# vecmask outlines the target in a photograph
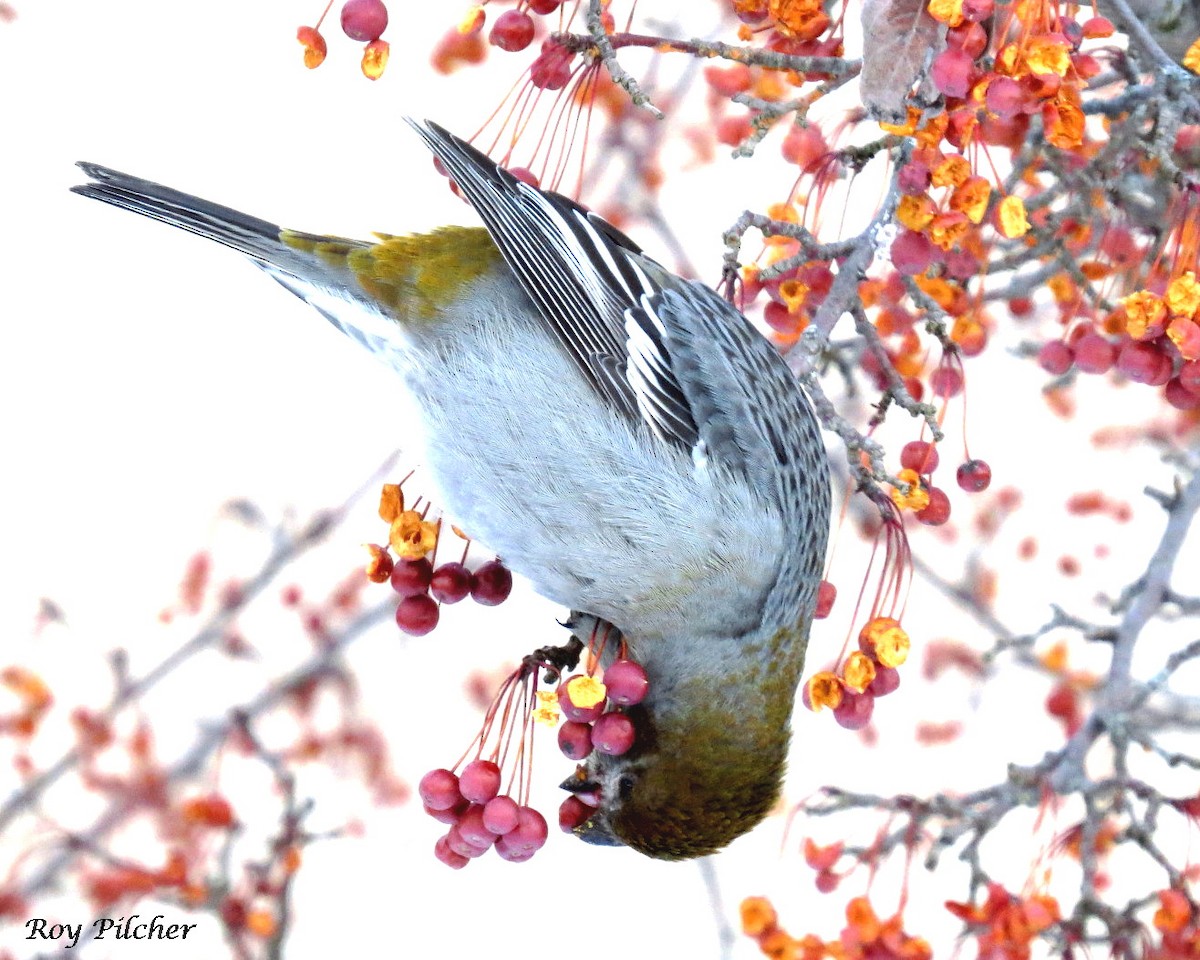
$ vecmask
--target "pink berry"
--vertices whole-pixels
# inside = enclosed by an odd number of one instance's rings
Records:
[[[1157,386],[1165,384],[1170,378],[1172,370],[1172,362],[1165,352],[1151,343],[1132,341],[1123,345],[1117,358],[1116,366],[1118,371],[1134,382]]]
[[[866,726],[869,722],[873,712],[874,696],[868,692],[857,694],[845,689],[840,703],[834,710],[834,717],[837,723],[846,729],[857,730]]]
[[[884,696],[893,692],[897,689],[900,683],[900,674],[896,668],[877,664],[875,676],[868,688],[868,692],[876,697]]]
[[[518,825],[503,838],[506,846],[510,848],[515,852],[528,851],[532,853],[544,845],[548,836],[548,826],[545,819],[539,812],[528,806],[520,806],[518,814]]]
[[[461,799],[456,805],[448,809],[438,810],[431,807],[427,804],[423,805],[424,812],[437,821],[449,825],[454,825],[458,823],[462,816],[469,808],[470,804],[465,799]]]
[[[934,84],[940,92],[949,97],[963,98],[968,94],[974,75],[974,65],[973,58],[961,50],[947,48],[934,59],[931,69],[931,77]]]
[[[432,572],[429,584],[429,590],[432,596],[440,602],[450,604],[459,602],[471,592],[472,574],[462,563],[450,562],[442,565]]]
[[[573,686],[577,687],[586,679],[581,675],[576,675],[567,679],[557,690],[557,696],[560,708],[568,720],[586,724],[595,721],[603,714],[605,703],[603,699],[592,706],[586,707],[577,705],[572,698],[571,690]]]
[[[992,477],[992,472],[989,464],[982,460],[972,459],[961,464],[956,473],[956,479],[960,488],[967,492],[981,492],[989,487]]]
[[[931,487],[929,491],[929,502],[925,507],[916,513],[917,520],[925,525],[938,526],[947,522],[951,512],[951,505],[945,492],[939,488]]]
[[[940,252],[924,234],[905,229],[898,233],[891,245],[890,254],[893,265],[900,274],[907,275],[916,275],[925,271],[936,256],[940,257]]]
[[[459,854],[450,849],[447,836],[443,836],[436,841],[434,851],[435,857],[440,861],[453,869],[461,869],[467,865],[469,858]]]
[[[518,863],[527,861],[535,854],[538,848],[516,848],[508,842],[506,837],[500,837],[495,844],[495,849],[500,858],[508,862]]]
[[[519,815],[519,806],[510,796],[497,796],[484,805],[482,815],[482,823],[485,829],[498,836],[502,836],[512,831],[517,826]]]
[[[387,27],[388,21],[388,12],[382,0],[346,0],[341,11],[341,26],[346,35],[355,41],[370,42],[377,40]]]
[[[460,833],[457,825],[453,825],[445,836],[449,849],[455,853],[468,859],[474,859],[482,855],[486,850],[468,842]]]
[[[511,592],[513,582],[511,572],[497,559],[484,564],[474,573],[471,591],[472,598],[480,604],[491,606],[498,605],[507,599]]]
[[[925,441],[910,441],[902,447],[900,455],[901,466],[906,469],[914,470],[920,474],[930,474],[937,468],[940,458],[935,445]]]
[[[530,168],[517,166],[508,168],[508,172],[515,178],[536,188],[540,187],[540,179]]]
[[[1070,369],[1074,361],[1074,353],[1070,347],[1061,341],[1050,341],[1043,345],[1038,354],[1038,364],[1047,372],[1056,376],[1064,374]]]
[[[412,636],[423,636],[432,631],[437,625],[439,618],[439,609],[436,602],[426,594],[417,594],[403,598],[397,608],[395,618],[401,630]]]
[[[463,797],[473,803],[482,804],[486,803],[498,795],[501,783],[501,771],[493,761],[478,759],[466,765],[459,778],[459,789]]]
[[[649,679],[643,667],[633,660],[623,659],[615,661],[605,669],[603,678],[607,691],[608,699],[613,703],[625,706],[635,705],[642,702],[649,690]]]
[[[1194,360],[1184,363],[1179,372],[1178,378],[1181,386],[1185,389],[1195,393],[1200,394],[1200,360]]]
[[[816,876],[815,881],[816,888],[822,893],[831,893],[837,888],[840,878],[829,869],[819,870]]]
[[[1183,385],[1179,377],[1169,380],[1164,390],[1165,397],[1170,405],[1181,410],[1191,410],[1200,409],[1200,393],[1194,392]]]
[[[452,808],[463,800],[459,787],[459,779],[452,771],[442,768],[427,772],[418,783],[418,792],[424,804],[431,809],[440,811]]]
[[[566,833],[570,833],[576,828],[588,820],[595,812],[595,808],[588,805],[579,800],[575,795],[566,798],[560,806],[558,820],[560,829]]]
[[[432,565],[426,557],[421,559],[401,561],[395,564],[390,577],[391,586],[402,598],[425,593],[430,586],[432,571]]]
[[[484,806],[473,803],[463,816],[457,825],[458,833],[468,844],[485,850],[489,849],[496,840],[497,834],[487,829],[484,823],[483,816]]]
[[[532,42],[534,34],[534,22],[528,14],[519,10],[514,9],[503,12],[496,20],[489,36],[489,42],[500,49],[510,52],[522,51]]]
[[[814,619],[822,619],[828,616],[836,600],[837,590],[836,586],[827,580],[822,580],[818,586],[816,606],[814,614]]]
[[[934,370],[930,379],[930,385],[935,396],[946,398],[956,396],[963,390],[963,378],[961,372],[954,367],[943,365]]]
[[[592,729],[589,723],[574,721],[568,721],[560,727],[558,735],[558,743],[561,751],[569,760],[580,761],[590,755],[593,749],[592,738]]]
[[[635,730],[632,721],[623,713],[612,712],[603,715],[593,724],[592,740],[594,748],[601,753],[616,756],[626,753],[633,745],[635,738]]]
[[[1111,368],[1116,357],[1116,347],[1104,337],[1094,332],[1089,331],[1078,338],[1073,344],[1075,366],[1084,373],[1095,374],[1105,373]]]

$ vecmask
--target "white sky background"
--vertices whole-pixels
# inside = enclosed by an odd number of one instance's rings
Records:
[[[155,626],[155,614],[172,597],[186,556],[212,541],[216,511],[231,496],[252,499],[272,518],[291,508],[300,516],[343,499],[403,438],[403,426],[387,419],[396,387],[389,372],[243,261],[220,247],[70,194],[77,159],[96,160],[298,228],[349,235],[420,230],[451,220],[471,223],[469,211],[448,193],[401,116],[428,116],[467,135],[480,124],[524,61],[504,57],[494,81],[477,72],[433,79],[426,65],[428,48],[461,11],[459,4],[393,4],[392,59],[384,79],[372,85],[358,72],[357,49],[329,22],[330,58],[317,72],[303,71],[293,29],[319,15],[321,2],[165,4],[136,0],[118,5],[26,0],[15,23],[0,27],[0,225],[0,403],[4,458],[0,519],[5,586],[0,591],[0,663],[31,663],[54,682],[66,660],[81,665],[54,687],[62,706],[103,703],[108,691],[102,653],[119,644],[131,649],[135,673],[156,661],[178,637]],[[452,873],[431,858],[438,826],[411,809],[370,814],[366,838],[314,846],[300,875],[289,960],[343,954],[434,955],[526,955],[536,940],[550,949],[714,957],[718,943],[697,869],[654,863],[623,851],[595,850],[558,836],[527,866],[504,864],[493,855]],[[413,784],[426,769],[450,762],[474,731],[475,720],[454,706],[464,659],[488,667],[556,638],[555,609],[530,598],[493,611],[450,609],[432,638],[401,641],[390,627],[360,642],[349,659],[363,679],[364,703],[393,738],[398,771]],[[825,717],[799,716],[791,798],[831,779],[868,789],[920,789],[959,763],[965,788],[996,776],[1016,733],[1045,736],[1040,689],[1020,692],[1030,715],[1019,717],[999,694],[986,697],[967,743],[922,755],[898,773],[886,749],[869,751]],[[1012,396],[1013,404],[972,405],[971,448],[1061,522],[1061,502],[1071,490],[1101,486],[1133,500],[1139,528],[1156,538],[1160,514],[1135,499],[1146,478],[1132,470],[1041,468],[1042,451],[1080,443],[1080,429],[1050,419],[1035,399],[1022,414],[1013,377],[1038,377],[1029,363],[990,374],[971,368],[973,396]],[[777,818],[719,860],[729,906],[755,891],[778,896],[788,929],[836,934],[842,898],[820,899],[811,890],[811,874],[794,855],[778,856],[782,823]],[[155,703],[194,707],[176,730],[161,730],[164,753],[189,742],[197,716],[214,715],[245,679],[223,659],[199,661]],[[1085,571],[1078,595],[1122,587],[1146,554],[1119,550],[1110,529],[1077,540]],[[748,202],[743,181],[696,210],[694,256],[712,279],[719,233]],[[1063,589],[1046,583],[1055,554],[1012,575],[1030,597],[1019,628],[1034,627]],[[210,938],[196,945],[88,947],[87,957],[218,956]],[[343,528],[338,572],[360,561],[359,543],[381,534],[369,510]],[[60,602],[72,627],[27,640],[39,595]],[[552,820],[556,781],[570,769],[550,751],[541,767],[541,806]],[[1104,536],[1118,556],[1101,569],[1088,552]],[[953,635],[955,621],[938,614],[927,628],[931,635]],[[824,637],[818,660],[835,653],[844,623]],[[936,710],[914,698],[884,718]],[[64,907],[60,919],[91,922],[86,906]],[[28,945],[0,929],[0,943],[25,956]],[[1138,417],[1138,399],[1125,390],[1121,416]],[[1057,741],[1051,736],[1019,758],[1030,762]],[[753,944],[739,941],[738,956],[756,956]],[[954,699],[944,715],[962,713],[964,700]]]

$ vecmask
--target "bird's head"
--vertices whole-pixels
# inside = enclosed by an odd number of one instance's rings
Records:
[[[738,677],[721,676],[722,695],[714,695],[697,679],[667,698],[657,698],[627,710],[636,730],[635,746],[625,755],[611,756],[596,752],[561,786],[596,805],[595,812],[574,829],[575,834],[589,843],[626,846],[656,859],[681,860],[712,854],[760,823],[774,807],[780,794],[790,736],[789,720],[794,700],[795,675],[794,671],[747,671],[741,691]]]

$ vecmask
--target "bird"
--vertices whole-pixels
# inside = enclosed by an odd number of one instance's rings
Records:
[[[830,479],[826,449],[811,403],[780,353],[743,314],[710,287],[662,267],[616,227],[570,198],[532,185],[433,122],[407,120],[484,225],[442,227],[424,235],[382,234],[362,241],[296,231],[88,161],[78,164],[89,179],[73,191],[232,247],[399,373],[398,399],[410,405],[421,428],[412,442],[446,513],[546,598],[575,612],[567,624],[581,635],[612,626],[650,678],[650,693],[630,714],[636,733],[634,747],[620,757],[593,753],[566,786],[599,804],[573,832],[591,843],[625,846],[652,858],[683,860],[714,853],[761,822],[779,801],[790,742],[790,722],[823,569],[830,522]]]

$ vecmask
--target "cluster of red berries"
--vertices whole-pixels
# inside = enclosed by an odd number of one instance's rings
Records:
[[[918,440],[905,444],[901,450],[900,459],[902,469],[900,477],[913,484],[914,489],[901,505],[908,506],[914,509],[917,520],[926,525],[936,526],[944,524],[950,518],[951,508],[949,499],[944,490],[931,484],[931,475],[939,465],[940,456],[934,443]],[[964,491],[970,493],[981,492],[989,487],[992,477],[991,469],[987,461],[971,458],[961,463],[956,472],[956,484]]]
[[[439,622],[441,603],[452,604],[459,602],[469,595],[478,603],[488,606],[498,605],[509,597],[513,585],[512,574],[499,559],[489,561],[472,572],[461,562],[445,562],[435,568],[427,556],[418,559],[395,561],[388,579],[392,587],[401,598],[396,611],[396,623],[408,635],[422,636],[432,631]]]
[[[1123,334],[1115,341],[1087,324],[1078,326],[1065,340],[1053,340],[1044,344],[1037,355],[1040,366],[1050,374],[1060,376],[1073,369],[1086,374],[1104,374],[1114,369],[1132,382],[1162,387],[1166,401],[1180,410],[1200,410],[1200,360],[1178,361],[1179,351],[1165,335],[1153,340],[1137,340]]]
[[[502,859],[513,862],[522,862],[531,858],[545,843],[548,836],[546,819],[532,807],[518,804],[512,797],[500,793],[501,773],[499,766],[491,760],[477,759],[467,764],[460,776],[447,769],[433,769],[421,779],[418,788],[426,813],[441,823],[450,825],[447,833],[436,841],[434,851],[437,859],[454,869],[460,869],[493,848]]]
[[[872,619],[860,631],[858,642],[859,648],[846,659],[839,674],[824,670],[812,676],[801,689],[802,702],[809,710],[818,711],[826,707],[832,708],[835,721],[846,729],[856,730],[866,726],[872,717],[875,699],[893,693],[900,684],[899,666],[907,659],[910,646],[909,636],[895,618],[879,616]]]
[[[340,15],[340,21],[343,32],[351,39],[365,44],[361,64],[362,73],[370,79],[377,79],[382,75],[390,53],[390,45],[380,37],[388,25],[388,11],[382,0],[344,0]],[[297,31],[297,40],[305,47],[304,62],[306,67],[314,69],[323,63],[327,55],[327,43],[320,31],[321,25],[332,6],[331,0],[314,26],[301,26]]]
[[[569,760],[582,761],[594,751],[618,757],[630,750],[636,740],[635,725],[623,709],[642,703],[649,690],[649,679],[643,667],[632,659],[617,659],[605,669],[602,683],[585,674],[568,677],[558,686],[557,697],[560,708],[566,720],[559,729],[558,742],[561,751]],[[574,792],[559,807],[559,826],[568,833],[591,817],[600,801],[599,796],[588,792]]]
[[[528,48],[537,35],[537,23],[532,15],[544,16],[555,13],[563,4],[563,0],[521,0],[516,7],[499,14],[487,34],[487,44],[507,52],[519,52]],[[485,55],[484,30],[487,23],[487,13],[482,5],[475,5],[456,28],[452,28],[433,53],[433,65],[439,72],[448,73],[460,65],[481,62]],[[546,39],[539,54],[529,67],[529,83],[537,89],[560,90],[568,84],[573,74],[574,53],[553,39]],[[601,18],[611,23],[611,14],[605,11]]]

